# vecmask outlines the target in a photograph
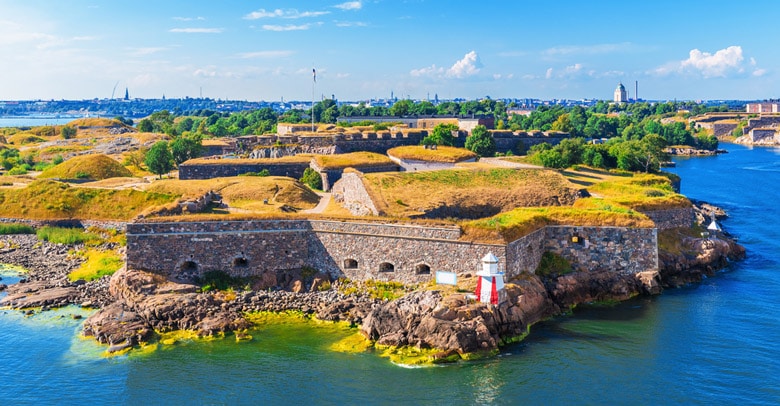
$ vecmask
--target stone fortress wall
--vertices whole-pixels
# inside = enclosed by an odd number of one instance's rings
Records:
[[[208,271],[223,271],[234,276],[260,276],[264,273],[295,269],[307,266],[328,273],[333,277],[345,277],[356,280],[370,279],[416,283],[430,281],[437,270],[454,272],[460,275],[473,274],[481,268],[481,258],[491,251],[497,258],[508,279],[525,272],[535,272],[544,251],[552,251],[568,259],[579,270],[587,271],[604,270],[631,274],[658,268],[657,232],[655,228],[595,227],[556,226],[543,228],[507,244],[485,244],[460,241],[460,228],[317,220],[258,220],[253,221],[224,221],[189,223],[132,223],[127,226],[127,267],[158,273],[177,280],[189,280]]]

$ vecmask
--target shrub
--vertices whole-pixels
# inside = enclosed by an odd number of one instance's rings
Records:
[[[207,271],[202,277],[196,278],[195,282],[201,286],[201,291],[206,292],[214,290],[218,290],[223,291],[234,288],[241,288],[246,285],[248,281],[244,278],[233,277],[227,274],[225,271]]]
[[[35,230],[30,226],[22,224],[14,223],[0,223],[0,235],[19,234],[34,234]]]
[[[46,226],[37,230],[36,234],[39,239],[53,243],[64,244],[75,244],[99,241],[102,240],[98,235],[86,232],[83,229],[55,227]]]
[[[322,183],[322,178],[318,172],[311,168],[305,168],[303,175],[300,179],[300,181],[308,186],[312,189],[321,190],[323,186]]]
[[[22,166],[18,166],[13,168],[6,173],[9,175],[22,175],[27,174],[28,171]]]

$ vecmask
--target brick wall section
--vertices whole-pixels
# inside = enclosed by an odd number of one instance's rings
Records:
[[[642,213],[649,217],[656,225],[659,230],[664,230],[674,228],[687,228],[691,227],[694,221],[694,212],[692,207],[688,207],[686,208],[681,208],[662,210],[647,211]]]
[[[224,164],[182,164],[179,169],[179,179],[183,180],[202,179],[210,179],[220,177],[230,177],[252,172],[259,172],[267,168],[271,176],[284,176],[298,179],[303,175],[303,171],[309,167],[309,163],[284,163],[262,164],[234,163],[230,164],[228,159]]]
[[[354,215],[362,216],[379,214],[378,210],[370,196],[362,180],[362,174],[354,172],[349,172],[343,174],[340,180],[335,183],[331,191],[335,201],[348,210]]]
[[[608,270],[624,274],[633,274],[644,271],[658,268],[657,228],[647,229],[616,227],[588,227],[550,226],[546,228],[545,250],[557,253],[570,261],[575,270],[582,271]],[[576,235],[580,242],[573,242],[571,237]]]

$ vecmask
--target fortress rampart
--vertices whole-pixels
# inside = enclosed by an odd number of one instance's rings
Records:
[[[460,228],[317,220],[258,220],[185,223],[132,223],[127,225],[127,267],[158,273],[174,279],[186,280],[210,271],[220,270],[234,276],[259,276],[264,273],[294,269],[306,266],[329,273],[333,277],[345,277],[357,280],[377,279],[416,283],[430,281],[437,270],[451,271],[461,275],[475,273],[481,265],[480,259],[490,252],[494,254],[509,278],[524,272],[535,272],[544,251],[555,252],[571,261],[576,269],[584,271],[605,270],[630,274],[658,268],[657,229],[614,227],[582,227],[564,226],[546,227],[506,244],[485,244],[460,241]]]

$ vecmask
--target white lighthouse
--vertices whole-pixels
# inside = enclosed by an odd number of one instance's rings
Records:
[[[490,303],[498,305],[506,300],[506,293],[504,287],[504,274],[498,272],[498,259],[492,253],[488,253],[482,260],[482,269],[476,273],[477,277],[477,285],[475,293],[477,300],[483,303]]]

